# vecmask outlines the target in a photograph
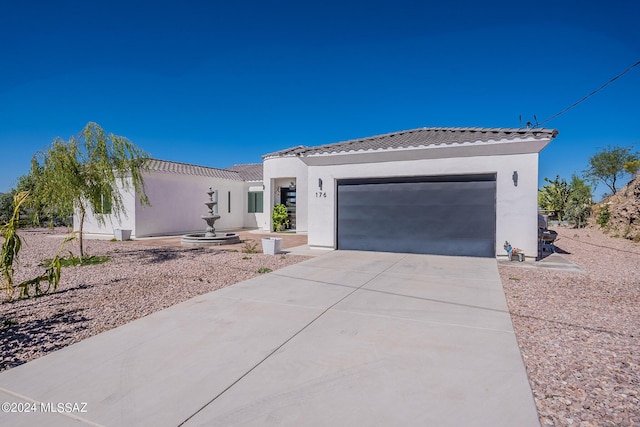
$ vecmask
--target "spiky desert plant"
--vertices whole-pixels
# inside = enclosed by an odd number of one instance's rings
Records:
[[[34,288],[35,295],[41,295],[57,288],[61,277],[61,264],[60,255],[66,243],[74,238],[73,235],[64,239],[57,254],[45,264],[45,272],[37,277],[23,281],[17,284],[14,283],[15,264],[22,246],[22,241],[17,232],[19,222],[21,206],[28,200],[29,192],[19,192],[14,197],[14,209],[11,217],[5,225],[0,226],[0,234],[4,239],[0,255],[0,273],[2,289],[4,289],[9,300],[13,299],[16,287],[20,289],[20,298],[29,297],[31,287]]]
[[[6,224],[0,226],[0,234],[4,239],[0,256],[0,271],[2,279],[2,287],[6,292],[9,299],[13,299],[14,289],[14,282],[13,278],[14,272],[14,261],[16,261],[22,245],[21,239],[17,233],[18,225],[19,227],[20,208],[27,200],[29,192],[18,192],[14,197],[14,209],[9,219]]]

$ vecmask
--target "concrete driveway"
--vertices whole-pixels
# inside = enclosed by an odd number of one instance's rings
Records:
[[[0,374],[0,401],[11,403],[2,409],[31,411],[27,413],[0,412],[0,425],[27,426],[105,425],[110,426],[504,426],[539,426],[536,409],[513,331],[495,261],[490,259],[365,252],[337,251],[193,299],[89,339]]]

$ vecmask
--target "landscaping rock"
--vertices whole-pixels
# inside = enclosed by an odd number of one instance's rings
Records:
[[[607,225],[603,229],[613,236],[626,238],[640,243],[640,175],[636,174],[631,181],[614,195],[610,196],[601,202],[595,205],[590,219],[589,224],[593,226],[597,226],[597,220],[602,210],[607,206],[609,211],[610,217]]]

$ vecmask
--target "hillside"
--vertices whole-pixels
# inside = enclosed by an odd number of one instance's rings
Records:
[[[593,226],[599,227],[597,219],[604,214],[603,209],[609,209],[609,221],[603,229],[612,236],[626,238],[638,242],[640,241],[640,174],[636,174],[632,180],[615,194],[606,198],[601,202],[595,205],[590,219],[589,224]]]

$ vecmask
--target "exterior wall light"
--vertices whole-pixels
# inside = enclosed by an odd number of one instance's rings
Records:
[[[322,191],[323,186],[323,182],[321,178],[318,178],[318,186],[320,191]]]
[[[512,177],[513,182],[516,187],[518,186],[518,172],[516,171],[514,171]]]

